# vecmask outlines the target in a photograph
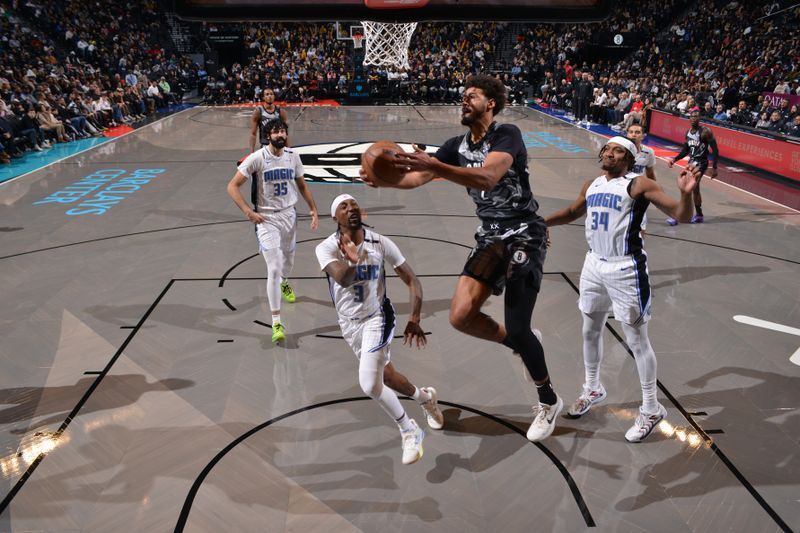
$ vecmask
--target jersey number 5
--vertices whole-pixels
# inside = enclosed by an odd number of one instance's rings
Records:
[[[608,231],[609,213],[607,212],[600,212],[594,211],[591,213],[592,217],[592,221],[591,230],[598,230],[599,226],[603,226],[605,231]]]
[[[274,196],[282,196],[287,194],[287,183],[285,182],[278,182],[280,183],[275,183],[273,184],[274,190]]]

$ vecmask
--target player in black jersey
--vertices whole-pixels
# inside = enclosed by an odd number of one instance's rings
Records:
[[[270,144],[270,133],[266,125],[272,120],[279,119],[283,123],[288,123],[287,113],[284,109],[275,105],[275,96],[274,91],[270,88],[264,88],[262,95],[263,103],[255,109],[252,115],[251,120],[250,153],[255,152],[257,136],[262,147],[266,145]]]
[[[696,107],[690,111],[690,129],[686,132],[685,141],[679,153],[673,158],[669,158],[667,161],[670,168],[678,161],[689,154],[689,161],[688,166],[697,168],[701,178],[708,167],[708,157],[710,148],[712,161],[711,179],[717,178],[718,172],[718,166],[719,150],[712,131],[708,128],[700,125],[700,109]],[[695,210],[695,214],[691,219],[692,224],[704,223],[704,218],[702,208],[702,199],[699,182],[693,192],[693,198]],[[677,225],[678,221],[673,218],[669,218],[666,223],[671,226]]]
[[[362,170],[361,177],[370,185],[380,187],[415,188],[440,177],[465,187],[476,205],[481,224],[475,235],[476,243],[459,278],[450,309],[450,323],[458,330],[476,337],[500,343],[520,353],[527,369],[537,386],[539,404],[533,408],[536,414],[527,434],[528,440],[539,441],[550,435],[555,427],[555,419],[563,406],[563,401],[552,388],[541,343],[531,328],[531,317],[541,284],[546,250],[546,228],[531,190],[528,173],[527,152],[519,128],[512,124],[498,124],[493,119],[506,105],[506,91],[501,81],[489,76],[478,75],[469,78],[463,95],[461,124],[469,127],[468,133],[448,139],[433,157],[415,145],[415,153],[396,155],[395,166],[405,172],[402,181],[392,184],[369,178]],[[503,325],[481,312],[481,307],[491,294],[500,295],[505,288],[505,317]]]

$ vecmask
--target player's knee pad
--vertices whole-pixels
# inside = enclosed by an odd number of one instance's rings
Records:
[[[626,339],[626,341],[633,352],[635,356],[644,355],[649,355],[652,351],[647,330],[647,324],[642,324],[638,326],[634,326],[623,323],[622,326]]]
[[[505,325],[506,325],[507,338],[514,344],[516,345],[520,339],[526,337],[528,332],[532,332],[529,325],[526,332],[523,324],[520,324],[513,320],[509,321],[507,320]]]
[[[380,397],[383,387],[383,383],[381,377],[370,373],[369,374],[361,373],[359,376],[359,385],[364,393],[371,398],[375,399]]]
[[[522,317],[515,315],[507,315],[505,318],[505,326],[507,334],[507,339],[514,345],[518,346],[533,336],[530,324],[528,320],[524,320]]]
[[[584,338],[588,340],[595,340],[602,336],[602,329],[605,323],[607,315],[606,313],[595,313],[589,314],[583,313],[582,333]]]

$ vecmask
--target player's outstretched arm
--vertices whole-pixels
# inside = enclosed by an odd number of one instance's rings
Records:
[[[411,308],[411,312],[404,333],[404,339],[403,343],[413,347],[415,340],[417,348],[424,347],[427,342],[425,334],[420,324],[423,295],[421,283],[408,263],[409,262],[405,262],[395,268],[395,271],[403,282],[409,287]]]
[[[403,175],[399,182],[391,183],[382,180],[378,178],[373,178],[367,175],[362,167],[359,172],[362,181],[371,187],[380,188],[387,188],[412,189],[424,185],[432,180],[436,177],[433,172],[420,170],[414,172],[409,165],[403,165],[401,170]],[[425,153],[424,149],[413,143],[413,148],[415,152]]]
[[[401,180],[395,183],[386,182],[377,178],[373,178],[367,175],[362,167],[359,171],[359,175],[363,182],[368,185],[375,188],[387,188],[412,189],[423,185],[434,179],[435,175],[431,173],[417,172],[409,172],[404,174]]]
[[[689,154],[689,148],[688,143],[684,142],[679,153],[675,157],[671,158],[667,158],[667,163],[670,168],[678,161],[682,159]]]
[[[717,178],[718,174],[718,168],[719,150],[718,145],[713,133],[710,129],[706,128],[704,132],[704,136],[707,143],[708,143],[712,158],[712,167],[710,177],[713,179]]]
[[[487,191],[492,190],[508,171],[513,163],[513,158],[510,153],[501,151],[489,152],[482,167],[464,167],[447,164],[421,150],[415,149],[414,153],[396,153],[394,166],[402,172],[415,173],[424,173],[432,177],[440,177],[466,187]]]
[[[548,227],[553,226],[567,224],[585,215],[586,211],[586,192],[591,183],[591,180],[585,182],[580,191],[579,195],[571,205],[545,217],[545,222]]]
[[[298,190],[306,202],[310,209],[311,221],[311,229],[316,230],[318,226],[318,211],[312,194],[310,188],[306,185],[305,177],[301,175],[301,176],[295,178]]]
[[[229,182],[227,186],[227,192],[235,203],[251,222],[255,224],[262,223],[265,221],[264,217],[251,208],[241,195],[240,188],[249,178],[237,170],[237,172]]]
[[[635,198],[643,196],[667,215],[683,223],[689,222],[693,211],[692,191],[696,188],[700,174],[698,169],[694,167],[687,167],[681,171],[677,179],[678,187],[681,195],[679,200],[674,199],[665,193],[657,183],[650,180],[637,178],[631,190],[631,195]]]

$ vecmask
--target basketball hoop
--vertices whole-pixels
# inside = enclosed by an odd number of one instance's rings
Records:
[[[417,22],[405,23],[386,23],[370,21],[361,21],[365,31],[366,44],[363,66],[373,65],[378,66],[394,66],[398,68],[409,68],[408,57],[408,51],[411,38],[417,26]]]
[[[354,44],[354,49],[360,49],[363,47],[363,43],[364,35],[359,33],[355,33],[352,35],[352,39]]]

